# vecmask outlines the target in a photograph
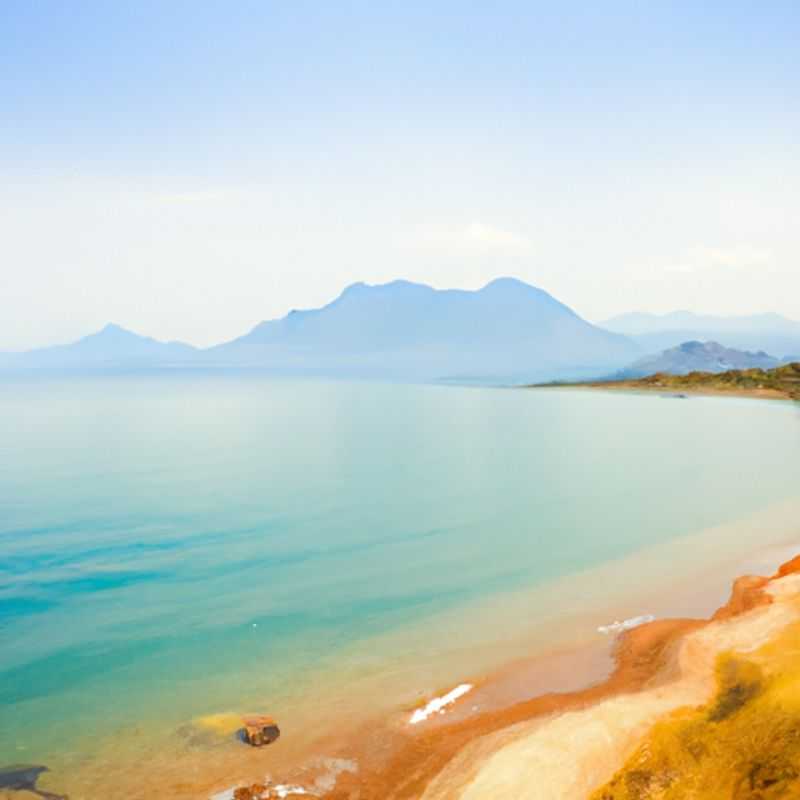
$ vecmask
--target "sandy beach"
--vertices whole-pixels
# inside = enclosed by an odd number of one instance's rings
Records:
[[[327,742],[330,759],[299,766],[270,785],[242,783],[214,795],[215,799],[312,795],[337,800],[375,798],[439,800],[482,798],[548,800],[629,797],[604,788],[618,776],[658,724],[692,709],[711,707],[721,694],[720,661],[729,657],[760,659],[767,671],[775,659],[768,649],[800,629],[800,558],[793,558],[768,577],[742,575],[734,580],[728,601],[707,618],[662,618],[636,624],[605,643],[555,650],[447,688],[432,697]],[[510,698],[522,696],[526,688],[530,698],[512,703]],[[781,661],[782,674],[789,668]]]
[[[735,581],[730,600],[707,621],[691,619],[654,620],[624,633],[617,642],[615,670],[607,680],[579,691],[546,694],[515,706],[435,728],[412,738],[384,763],[367,762],[359,775],[345,777],[328,797],[420,798],[439,800],[454,798],[534,798],[538,800],[587,797],[613,777],[656,723],[680,709],[709,703],[716,693],[716,663],[724,653],[752,653],[767,645],[791,626],[800,623],[800,563],[794,559],[769,579],[745,575]]]

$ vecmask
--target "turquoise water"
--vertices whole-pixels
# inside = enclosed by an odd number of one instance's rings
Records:
[[[76,733],[90,737],[140,723],[170,731],[181,721],[212,712],[267,704],[284,712],[317,690],[320,671],[358,652],[369,652],[373,670],[382,664],[371,642],[511,589],[523,589],[752,512],[796,495],[800,446],[800,415],[793,405],[732,399],[676,399],[605,393],[484,389],[183,375],[5,381],[0,391],[0,763],[58,758],[66,739],[73,758],[82,755]],[[47,713],[46,731],[35,722]]]

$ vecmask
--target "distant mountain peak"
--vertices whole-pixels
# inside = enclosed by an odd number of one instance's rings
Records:
[[[628,378],[643,377],[658,373],[665,373],[675,375],[684,375],[694,371],[719,373],[734,369],[745,369],[756,368],[769,369],[779,365],[781,361],[762,351],[752,352],[726,347],[715,341],[690,340],[656,354],[640,359],[620,373],[620,377]]]
[[[102,328],[71,343],[36,349],[21,353],[11,354],[4,359],[4,365],[21,368],[100,368],[124,366],[143,366],[163,364],[178,364],[195,358],[197,349],[182,342],[162,342],[155,339],[137,334],[115,323],[107,323]]]
[[[412,289],[416,290],[421,289],[431,291],[435,291],[433,288],[426,284],[405,279],[400,278],[380,283],[371,284],[362,281],[351,284],[344,290],[343,294],[351,292],[376,292]]]
[[[763,326],[800,327],[800,323],[775,312],[765,312],[750,314],[719,315],[705,314],[682,309],[663,313],[653,313],[641,311],[626,312],[600,323],[604,327],[631,335],[650,333],[674,329],[678,325],[682,326],[689,325],[700,330],[723,326],[734,328],[745,327],[752,328]]]
[[[368,284],[362,281],[358,281],[348,285],[342,291],[340,296],[343,296],[349,294],[357,293],[371,287]]]
[[[139,337],[139,335],[115,323],[109,322],[92,336],[128,336]],[[151,338],[149,337],[140,337],[143,338]]]
[[[764,351],[782,357],[800,350],[800,323],[774,312],[766,312],[748,315],[721,316],[707,315],[686,311],[675,311],[665,314],[650,314],[643,312],[634,312],[620,315],[600,324],[607,329],[634,338],[645,352],[653,353],[676,346],[689,340],[716,341],[736,349],[747,351]]]
[[[542,290],[517,278],[510,276],[501,276],[491,280],[482,287],[474,290],[444,289],[437,289],[427,284],[402,278],[398,278],[387,282],[372,284],[361,281],[350,284],[342,292],[340,296],[373,292],[386,292],[410,290],[414,291],[439,292],[461,292],[469,294],[474,294],[493,289],[505,289],[534,291],[548,294]]]
[[[517,278],[510,276],[500,276],[490,281],[483,287],[484,289],[499,288],[509,288],[532,289],[536,289],[537,288]]]

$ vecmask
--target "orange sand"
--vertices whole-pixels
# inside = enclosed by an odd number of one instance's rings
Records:
[[[691,635],[713,624],[719,626],[772,604],[771,582],[800,571],[800,556],[782,566],[771,579],[749,575],[735,580],[730,600],[708,620],[684,619],[657,620],[626,632],[619,638],[615,653],[616,667],[607,680],[578,691],[545,694],[501,710],[489,711],[454,722],[424,726],[418,731],[396,724],[375,724],[360,731],[357,745],[347,749],[347,757],[359,761],[358,774],[341,775],[334,790],[324,796],[336,800],[391,800],[412,799],[440,800],[459,797],[515,797],[513,787],[508,794],[497,783],[491,784],[492,796],[478,791],[484,765],[507,748],[513,757],[525,757],[524,746],[515,754],[514,747],[532,730],[546,722],[567,717],[569,713],[600,707],[601,702],[622,697],[630,710],[648,692],[661,701],[669,693],[659,691],[672,683],[693,659],[686,653],[686,643],[693,644]],[[698,678],[691,691],[663,703],[663,708],[656,703],[629,732],[622,751],[627,752],[652,724],[654,716],[669,710],[677,703],[691,702],[699,691],[706,691],[708,681]],[[606,778],[602,770],[586,779],[599,781]],[[542,788],[541,797],[569,796],[548,793]],[[571,741],[563,746],[570,758]],[[469,696],[460,702],[469,705]],[[593,786],[585,785],[587,794]],[[771,624],[784,624],[783,619]]]

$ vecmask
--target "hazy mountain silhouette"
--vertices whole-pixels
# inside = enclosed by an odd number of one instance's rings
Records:
[[[620,315],[600,324],[605,328],[634,338],[646,352],[654,352],[673,347],[690,340],[709,340],[721,342],[728,347],[754,351],[763,350],[783,359],[790,354],[800,352],[800,323],[774,313],[727,317],[695,314],[687,311],[676,311],[663,315],[635,312]]]
[[[319,309],[292,312],[283,318],[261,323],[241,338],[203,350],[178,342],[160,342],[111,324],[77,342],[18,353],[0,354],[0,366],[8,368],[99,369],[118,367],[178,367],[193,366],[267,369],[278,373],[402,379],[505,382],[592,377],[621,369],[645,352],[664,351],[692,340],[721,340],[720,349],[664,354],[637,362],[628,368],[658,370],[658,364],[674,363],[671,369],[712,369],[713,363],[770,366],[757,354],[737,355],[736,350],[763,350],[782,357],[800,351],[800,323],[772,314],[725,318],[680,312],[663,315],[632,313],[613,318],[602,327],[592,325],[543,290],[511,278],[500,278],[475,291],[443,290],[402,280],[380,285],[352,284],[335,300]]]
[[[512,380],[546,375],[594,373],[629,362],[639,351],[626,337],[594,327],[544,291],[512,278],[496,279],[478,291],[440,290],[403,280],[375,286],[358,283],[346,288],[337,299],[320,309],[292,312],[282,319],[260,323],[247,335],[204,352],[204,360],[209,363],[246,365],[329,373],[423,379]]]
[[[114,324],[108,324],[102,330],[86,336],[73,343],[37,349],[21,353],[5,353],[0,364],[7,367],[30,368],[92,368],[180,364],[194,358],[198,351],[190,345],[178,342],[164,343],[148,337],[141,336]]]
[[[277,373],[421,380],[508,382],[592,377],[612,372],[629,364],[644,352],[626,336],[592,325],[546,292],[513,278],[500,278],[477,291],[443,290],[401,280],[381,285],[353,284],[332,302],[319,309],[292,312],[283,318],[261,323],[241,338],[203,350],[177,342],[160,342],[111,325],[74,343],[2,356],[0,364],[12,368],[99,369],[118,367],[187,367],[261,369]]]
[[[661,372],[677,375],[685,375],[694,371],[718,373],[734,369],[747,369],[754,368],[769,369],[779,366],[782,361],[762,351],[756,352],[744,351],[725,347],[716,342],[689,341],[655,355],[644,357],[619,373],[617,377],[628,379],[647,376]]]

